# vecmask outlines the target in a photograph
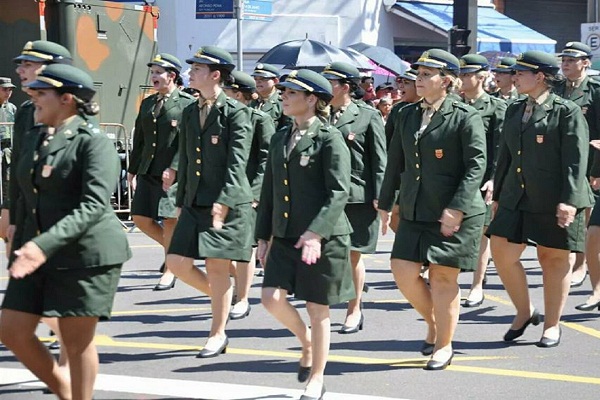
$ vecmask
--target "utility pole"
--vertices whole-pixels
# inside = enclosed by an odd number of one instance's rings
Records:
[[[243,28],[242,24],[243,18],[243,0],[235,0],[235,9],[237,21],[237,54],[238,64],[237,66],[238,70],[243,71],[243,47],[242,34]]]
[[[453,7],[453,27],[448,31],[449,45],[449,51],[456,56],[460,57],[471,52],[477,53],[477,0],[454,0]]]

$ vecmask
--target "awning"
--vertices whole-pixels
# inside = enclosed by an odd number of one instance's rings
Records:
[[[477,52],[496,51],[518,54],[530,50],[536,50],[554,54],[556,41],[551,39],[495,10],[491,7],[478,6]],[[390,11],[412,22],[447,36],[447,31],[453,26],[453,6],[449,4],[430,3],[423,1],[397,1]]]

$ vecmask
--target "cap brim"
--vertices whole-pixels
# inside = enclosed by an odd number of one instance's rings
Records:
[[[254,72],[250,75],[254,77],[259,77],[273,79],[280,78],[276,75],[271,73],[259,72]]]
[[[231,64],[219,64],[215,63],[203,58],[197,58],[193,57],[193,58],[186,59],[186,63],[189,64],[197,63],[199,64],[212,65],[220,67],[229,71],[230,73],[234,68],[235,70],[235,65]]]
[[[307,92],[311,93],[313,93],[308,91],[303,87],[297,84],[292,82],[284,81],[285,82],[281,82],[276,85],[277,89],[283,89],[288,88],[294,90]]]
[[[13,84],[0,84],[0,87],[7,88],[15,88],[17,87]]]
[[[482,71],[486,70],[483,68],[462,68],[459,70],[459,74],[472,73]]]
[[[411,68],[414,69],[418,69],[418,66],[422,66],[431,68],[440,69],[441,69],[440,65],[435,63],[431,63],[426,61],[422,61],[420,62],[418,61],[412,64],[411,63]]]
[[[512,74],[513,72],[512,65],[511,67],[503,68],[492,68],[491,71],[495,73],[503,73]]]
[[[593,56],[591,55],[584,54],[568,53],[562,53],[558,54],[558,57],[564,57],[581,58],[590,58]]]
[[[44,63],[48,62],[48,60],[42,58],[29,55],[21,55],[15,58],[12,60],[16,63],[20,63],[22,61],[29,61],[33,62]]]
[[[23,86],[33,90],[39,89],[43,89],[56,88],[58,87],[47,82],[39,81],[40,80],[36,80],[34,81],[29,83]]]
[[[173,66],[172,65],[158,62],[151,62],[147,63],[148,68],[149,67],[154,66],[158,66],[167,70],[170,70],[178,72],[180,71],[180,69]]]

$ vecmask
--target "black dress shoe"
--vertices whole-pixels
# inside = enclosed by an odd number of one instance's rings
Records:
[[[320,397],[314,397],[310,396],[302,395],[299,400],[322,400],[324,395],[326,392],[325,384],[324,386],[323,384]]]
[[[422,355],[427,356],[429,356],[434,353],[433,352],[435,345],[436,344],[429,343],[426,341],[424,341],[420,350]]]
[[[297,380],[301,383],[306,382],[310,376],[311,371],[313,367],[305,367],[301,365],[300,364],[298,369],[297,376]]]
[[[587,270],[583,277],[580,281],[571,281],[570,286],[572,288],[580,287],[585,282],[587,275]]]
[[[201,350],[196,357],[197,358],[211,358],[219,356],[221,354],[225,354],[227,349],[228,343],[228,338],[227,336],[219,348],[215,350],[214,351],[206,348],[206,347]]]
[[[153,291],[162,291],[169,290],[173,288],[174,288],[177,278],[176,276],[173,276],[173,278],[169,284],[162,284],[159,282],[153,289]]]
[[[560,343],[562,332],[559,328],[559,335],[557,339],[552,339],[542,336],[542,337],[539,342],[536,343],[536,346],[542,348],[549,348],[558,346]]]
[[[363,289],[361,290],[365,293],[368,293],[370,288],[368,284],[366,283],[363,284]]]
[[[56,350],[60,349],[60,342],[58,340],[54,340],[53,342],[48,345],[48,349],[52,350]]]
[[[512,341],[521,336],[522,336],[526,328],[531,324],[535,326],[539,325],[541,321],[540,315],[538,311],[534,309],[533,313],[529,320],[525,322],[525,324],[519,329],[509,329],[504,336],[504,341]]]
[[[575,306],[575,309],[582,311],[591,311],[595,308],[597,307],[600,312],[600,301],[598,302],[593,304],[589,304],[585,303]]]
[[[482,297],[480,300],[476,301],[473,301],[468,299],[467,298],[463,304],[464,307],[469,308],[476,307],[480,306],[483,302],[485,298],[485,295],[482,295]]]
[[[250,310],[251,308],[249,303],[245,303],[248,305],[245,309],[241,310],[237,310],[235,304],[229,314],[229,318],[232,320],[237,320],[242,319],[246,317],[250,314]]]
[[[350,334],[358,332],[358,331],[363,329],[364,321],[364,314],[361,313],[361,316],[358,324],[354,326],[349,326],[345,324],[340,328],[339,333],[342,334]]]
[[[447,368],[451,364],[453,357],[454,353],[452,353],[450,357],[445,361],[438,361],[430,359],[424,368],[424,370],[434,371],[439,370],[443,370]]]

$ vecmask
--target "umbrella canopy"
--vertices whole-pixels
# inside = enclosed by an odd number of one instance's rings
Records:
[[[361,53],[373,61],[378,66],[386,69],[396,75],[401,75],[407,70],[407,63],[405,62],[392,51],[384,47],[369,45],[361,42],[348,46],[351,48]]]
[[[291,69],[298,69],[302,68],[320,70],[329,64],[336,61],[349,63],[358,67],[356,61],[336,47],[320,42],[308,39],[294,40],[279,44],[272,48],[258,60],[258,62],[284,65],[284,68]]]
[[[348,55],[355,61],[354,64],[360,72],[373,71],[376,67],[370,59],[364,55],[351,48],[341,48],[340,50]]]

